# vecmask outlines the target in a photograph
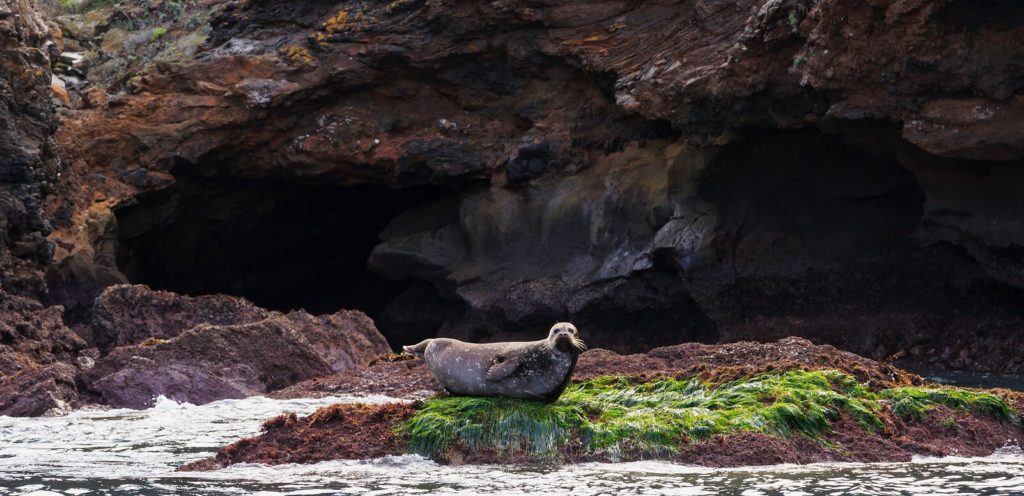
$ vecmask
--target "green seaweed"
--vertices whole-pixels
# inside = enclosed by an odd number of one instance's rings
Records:
[[[924,418],[926,411],[935,405],[942,405],[979,415],[987,416],[1008,422],[1019,423],[1020,420],[1009,405],[1001,398],[991,393],[954,388],[921,388],[905,387],[885,390],[881,392],[880,396],[889,400],[893,412],[904,419],[919,420]]]
[[[822,442],[834,422],[845,412],[869,433],[885,426],[879,414],[887,403],[898,416],[921,419],[926,409],[937,403],[1008,421],[1018,421],[1011,408],[996,395],[951,388],[936,389],[898,388],[874,393],[851,376],[834,370],[812,371],[795,370],[753,376],[714,386],[695,379],[664,379],[636,385],[626,377],[606,376],[571,384],[556,403],[546,403],[514,399],[447,396],[428,399],[414,417],[396,429],[408,439],[408,451],[430,457],[442,457],[455,442],[472,449],[492,449],[501,454],[525,452],[538,459],[553,458],[568,450],[580,450],[584,453],[641,458],[673,453],[684,443],[693,443],[720,434],[755,432],[778,437],[805,436]]]

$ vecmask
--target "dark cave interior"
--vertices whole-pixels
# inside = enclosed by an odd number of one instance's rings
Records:
[[[135,204],[118,209],[118,266],[131,282],[190,295],[221,293],[245,297],[259,306],[282,311],[302,309],[314,314],[330,313],[342,309],[359,309],[378,322],[387,305],[413,284],[391,280],[367,271],[366,261],[380,234],[394,216],[406,209],[446,192],[436,187],[407,188],[399,190],[373,186],[333,187],[280,179],[183,176],[166,189],[141,195]],[[417,330],[414,334],[432,334],[437,328]]]

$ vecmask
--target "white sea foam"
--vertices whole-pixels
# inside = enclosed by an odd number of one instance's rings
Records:
[[[1024,494],[1024,455],[1019,447],[1009,446],[986,458],[916,458],[910,463],[783,465],[751,468],[715,469],[649,461],[615,464],[591,463],[554,468],[511,466],[443,466],[414,455],[384,457],[376,460],[323,462],[318,464],[270,466],[243,464],[208,473],[175,473],[176,466],[211,455],[216,449],[239,438],[256,434],[262,420],[291,410],[304,415],[324,405],[342,402],[395,402],[387,397],[339,397],[322,399],[282,400],[255,398],[222,401],[204,405],[181,404],[162,398],[149,410],[83,410],[65,417],[26,419],[0,417],[0,494],[38,495],[258,494],[262,495],[381,494],[523,494],[653,494],[694,495],[727,494],[758,495],[881,494]]]

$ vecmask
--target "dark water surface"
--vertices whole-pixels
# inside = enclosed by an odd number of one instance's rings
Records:
[[[1018,375],[970,371],[963,371],[923,368],[910,368],[909,370],[931,381],[943,384],[966,387],[987,388],[1004,388],[1024,392],[1024,376]]]

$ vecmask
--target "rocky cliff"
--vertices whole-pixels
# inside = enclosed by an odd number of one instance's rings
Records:
[[[765,340],[795,334],[878,358],[889,356],[945,366],[1024,371],[1024,82],[1024,8],[1012,0],[688,0],[581,2],[400,0],[389,2],[162,0],[146,5],[94,1],[52,16],[63,32],[63,55],[47,49],[42,20],[0,12],[6,30],[5,61],[27,82],[9,87],[20,106],[10,106],[0,146],[20,149],[4,183],[8,224],[2,263],[46,272],[46,289],[5,275],[5,288],[33,288],[47,305],[64,305],[63,320],[92,344],[93,301],[104,287],[128,281],[180,293],[242,295],[264,308],[325,313],[355,307],[371,316],[393,345],[439,334],[475,340],[531,338],[554,320],[574,320],[593,345],[634,352],[685,341]],[[57,67],[61,177],[47,197],[56,168],[48,90],[50,61]]]

